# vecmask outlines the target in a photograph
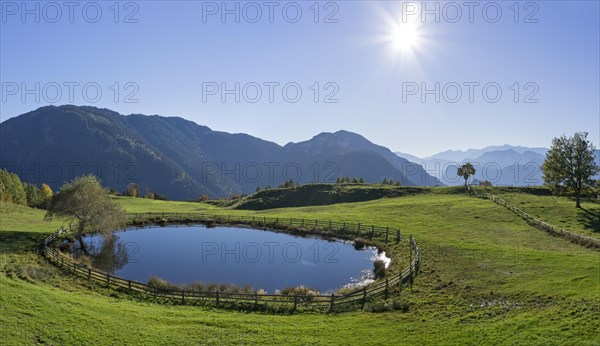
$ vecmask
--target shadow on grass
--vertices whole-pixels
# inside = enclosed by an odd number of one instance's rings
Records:
[[[19,253],[36,250],[41,242],[47,235],[38,232],[18,231],[2,231],[0,234],[0,253],[6,254],[13,253]]]
[[[592,209],[592,210],[581,208],[581,212],[578,216],[578,221],[582,223],[586,229],[590,229],[594,232],[600,233],[600,210],[596,209]]]

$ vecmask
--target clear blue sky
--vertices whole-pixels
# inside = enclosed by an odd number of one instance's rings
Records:
[[[287,17],[282,13],[285,2],[277,2],[270,22],[268,4],[258,1],[263,15],[253,24],[257,9],[240,1],[240,24],[231,13],[222,21],[219,2],[183,1],[179,2],[151,1],[121,3],[118,16],[112,2],[80,3],[69,19],[69,8],[62,1],[60,16],[55,8],[39,2],[39,24],[34,13],[23,16],[22,2],[2,2],[0,25],[0,68],[2,87],[1,121],[48,104],[69,104],[69,87],[63,83],[76,83],[72,103],[109,108],[124,114],[137,113],[181,116],[216,130],[243,132],[282,144],[307,139],[320,132],[343,129],[356,132],[393,150],[424,156],[448,149],[464,149],[499,144],[549,146],[552,137],[587,130],[596,145],[600,144],[599,73],[600,10],[598,1],[560,1],[520,2],[518,16],[512,2],[497,1],[502,13],[494,24],[497,8],[480,1],[470,18],[468,6],[458,1],[463,16],[456,20],[456,9],[442,2],[429,2],[430,9],[439,4],[439,24],[431,13],[423,19],[413,14],[409,2],[359,1],[320,2],[317,20],[313,0],[287,6]],[[225,83],[231,89],[238,82],[245,87],[247,99],[255,98],[256,83],[261,86],[262,98],[256,103],[247,102],[241,89],[239,104],[230,94],[223,103],[219,94],[203,94],[203,83]],[[420,90],[409,96],[407,87],[418,85],[433,89],[440,82],[440,103],[431,95],[422,103]],[[282,85],[295,82],[302,90],[302,96],[296,104],[283,99]],[[501,87],[502,95],[497,103],[484,100],[482,86],[487,83]],[[101,87],[102,95],[96,103],[93,87],[83,98],[83,85],[90,82]],[[24,94],[22,86],[32,89],[40,82],[39,103],[33,94]],[[336,103],[323,103],[324,97],[337,88]],[[473,102],[469,102],[467,82],[475,82]],[[265,82],[276,82],[272,103]],[[413,25],[409,33],[403,28],[403,13]],[[534,91],[538,103],[525,103],[525,97]],[[319,82],[319,102],[314,101],[313,83]],[[136,103],[123,102],[134,88]],[[447,102],[456,97],[457,84],[463,95],[457,103]],[[137,23],[123,23],[132,12]],[[115,81],[120,84],[118,99],[114,98]],[[303,12],[296,23],[287,22],[295,20],[297,7]],[[95,24],[96,8],[98,3],[102,13]],[[56,86],[57,82],[63,95],[56,100]],[[521,90],[515,103],[515,82]],[[36,12],[34,1],[24,5]],[[486,97],[496,97],[492,87]],[[293,87],[286,97],[295,98]],[[231,1],[226,4],[231,10],[236,3]],[[338,23],[324,23],[328,17]]]

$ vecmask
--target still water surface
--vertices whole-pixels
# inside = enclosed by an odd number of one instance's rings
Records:
[[[301,286],[313,288],[323,293],[332,291],[347,285],[360,283],[371,278],[374,260],[383,256],[372,248],[357,251],[350,242],[330,241],[313,237],[304,238],[282,233],[238,227],[168,226],[159,228],[146,228],[115,232],[112,240],[106,240],[100,235],[86,237],[85,242],[97,258],[95,266],[120,277],[146,283],[152,275],[176,284],[189,284],[195,282],[222,284],[234,284],[241,287],[246,285],[272,293],[277,289]]]

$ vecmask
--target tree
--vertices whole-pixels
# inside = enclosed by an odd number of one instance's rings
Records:
[[[63,217],[72,220],[77,221],[77,225],[74,235],[75,239],[78,240],[82,251],[87,255],[90,255],[82,239],[85,233],[93,234],[98,233],[102,234],[107,238],[112,235],[112,231],[125,225],[126,219],[126,215],[124,209],[118,204],[111,199],[107,191],[103,189],[96,177],[91,175],[77,178],[63,185],[60,189],[52,198],[46,214],[45,219],[49,220],[55,217]]]
[[[24,183],[23,185],[25,192],[28,206],[32,207],[36,207],[40,205],[41,201],[40,190],[33,184],[28,183]]]
[[[27,205],[27,197],[26,192],[22,183],[18,176],[5,170],[0,170],[0,199],[7,202],[24,205]]]
[[[134,183],[129,183],[127,187],[126,194],[127,196],[132,197],[139,197],[139,188],[138,184]]]
[[[576,199],[576,207],[580,208],[580,199],[582,194],[589,190],[593,189],[596,183],[592,178],[596,173],[600,172],[600,168],[594,163],[594,155],[595,147],[587,138],[588,133],[584,132],[579,132],[570,137],[563,136],[552,139],[552,145],[542,166],[544,183],[551,188],[554,194],[574,194]]]
[[[468,178],[471,176],[475,175],[476,171],[474,167],[471,163],[466,163],[459,167],[457,171],[457,175],[462,177],[465,181],[465,187],[467,187]]]
[[[44,209],[47,209],[51,201],[53,194],[53,192],[49,185],[43,183],[42,186],[39,191],[40,191],[40,204],[39,206]]]
[[[163,195],[159,193],[154,193],[154,199],[156,200],[160,200],[167,201],[168,199],[169,198],[165,195]]]

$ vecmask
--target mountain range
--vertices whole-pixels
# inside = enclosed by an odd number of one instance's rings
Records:
[[[415,163],[419,163],[427,173],[434,176],[446,185],[460,185],[465,182],[456,174],[458,167],[467,162],[472,163],[476,169],[475,181],[482,181],[487,180],[496,185],[520,186],[543,185],[543,172],[541,168],[545,158],[548,148],[534,147],[534,148],[519,146],[503,145],[501,146],[489,146],[481,149],[457,150],[450,150],[438,153],[429,157],[421,158],[406,153],[396,152],[397,155]],[[596,164],[600,166],[600,150],[595,150]]]
[[[46,182],[54,189],[77,176],[84,174],[94,174],[100,178],[104,186],[122,192],[129,183],[137,183],[142,193],[149,191],[162,194],[172,199],[195,199],[202,195],[213,197],[225,197],[231,194],[247,194],[255,191],[257,187],[276,186],[290,179],[299,183],[318,182],[333,182],[339,177],[363,178],[367,182],[381,182],[384,178],[396,180],[407,186],[423,185],[428,186],[443,185],[440,180],[426,172],[421,165],[401,157],[384,147],[375,144],[360,135],[350,132],[321,133],[306,141],[283,146],[245,134],[220,132],[179,117],[150,116],[138,114],[122,115],[111,110],[85,106],[44,106],[0,123],[0,167],[16,173],[25,181],[39,185]]]

